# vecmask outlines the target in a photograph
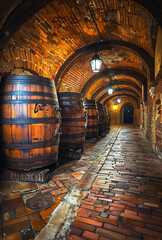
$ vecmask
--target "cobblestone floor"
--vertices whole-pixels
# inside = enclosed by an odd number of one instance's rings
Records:
[[[84,239],[101,240],[107,239],[128,240],[148,240],[157,239],[162,240],[162,164],[152,150],[150,145],[138,127],[132,126],[114,126],[106,137],[101,139],[96,143],[86,143],[82,157],[79,161],[71,161],[62,165],[53,172],[51,179],[48,183],[44,184],[27,183],[6,181],[0,181],[1,203],[1,222],[0,220],[2,239],[7,240],[30,240],[35,238],[39,240],[65,239],[70,240],[80,240]],[[27,200],[32,197],[36,196],[37,193],[51,193],[55,198],[55,203],[48,208],[38,211],[33,211],[27,207]],[[75,203],[73,195],[81,196],[79,200]],[[62,217],[66,214],[68,208],[69,214],[66,220]]]
[[[115,133],[116,134],[120,127],[116,127],[112,127],[111,131],[106,137],[101,139],[96,143],[85,143],[84,151],[80,160],[71,161],[63,164],[57,169],[53,172],[51,178],[49,182],[45,184],[35,183],[20,182],[8,181],[0,181],[0,239],[11,240],[31,240],[35,238],[44,227],[45,227],[51,216],[53,211],[63,202],[65,198],[82,178],[86,172],[91,166],[101,151],[103,151],[106,145],[108,145]],[[34,197],[39,193],[45,194],[49,193],[53,195],[55,199],[55,203],[51,206],[43,210],[38,211],[34,211],[29,208],[26,203],[28,199]]]

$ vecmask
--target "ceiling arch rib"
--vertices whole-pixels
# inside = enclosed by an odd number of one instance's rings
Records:
[[[154,59],[146,50],[141,47],[137,45],[126,41],[120,40],[108,40],[106,41],[102,41],[89,44],[75,51],[62,65],[59,69],[55,78],[55,82],[57,86],[58,90],[59,90],[61,82],[64,77],[70,68],[78,61],[82,58],[88,55],[96,52],[96,48],[99,52],[100,51],[111,49],[117,47],[117,46],[126,48],[136,53],[146,64],[150,72],[150,80],[153,80],[154,78]]]
[[[106,105],[108,101],[115,99],[114,98],[120,97],[124,96],[122,97],[129,97],[133,99],[137,104],[137,105],[139,109],[139,100],[134,96],[130,94],[124,93],[126,94],[117,94],[110,97],[106,99],[103,103],[103,105]]]
[[[139,99],[139,94],[138,96],[137,92],[134,91],[126,88],[120,88],[122,89],[117,88],[119,89],[115,89],[113,95],[115,95],[119,92],[120,94],[120,92],[124,93],[122,92],[127,92],[133,94],[135,96],[136,96],[137,99]],[[111,96],[107,93],[109,92],[107,92],[101,96],[98,100],[98,102],[100,102],[104,100],[104,98],[108,97],[106,96]]]
[[[129,76],[135,78],[139,83],[144,85],[144,99],[146,102],[147,98],[147,81],[146,77],[142,74],[136,71],[129,69],[125,69],[113,68],[111,69],[106,69],[106,70],[99,73],[90,78],[86,83],[82,89],[81,93],[82,93],[84,97],[85,97],[88,91],[93,84],[99,79],[106,76],[112,75]]]
[[[116,86],[116,85],[120,86],[127,85],[136,89],[140,94],[141,96],[142,91],[140,87],[137,85],[136,84],[124,81],[120,82],[116,81],[112,82],[106,84],[101,87],[95,92],[93,94],[91,97],[91,99],[95,99],[97,96],[99,94],[104,90],[110,87]]]

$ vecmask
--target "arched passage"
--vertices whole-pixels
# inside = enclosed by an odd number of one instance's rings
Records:
[[[121,113],[122,121],[123,124],[133,124],[134,122],[134,107],[133,105],[128,103],[129,104],[125,104],[121,109]]]

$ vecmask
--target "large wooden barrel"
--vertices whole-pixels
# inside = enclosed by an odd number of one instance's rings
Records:
[[[61,109],[62,122],[61,131],[62,129],[62,134],[60,137],[60,141],[59,152],[61,156],[66,151],[81,149],[83,149],[83,145],[85,141],[85,127],[86,121],[84,109],[83,102],[82,94],[78,93],[68,92],[62,92],[58,93],[59,104]]]
[[[98,110],[99,114],[99,136],[104,137],[105,137],[106,134],[105,129],[105,112],[103,104],[99,103],[97,103]]]
[[[106,106],[104,106],[105,118],[105,132],[108,133],[109,131],[109,115],[108,110]]]
[[[93,138],[98,138],[99,126],[98,124],[99,122],[98,110],[97,105],[95,100],[90,100],[86,99],[85,101],[84,99],[84,106],[86,114],[86,123],[87,121],[86,128],[86,139]]]
[[[58,152],[59,138],[58,133],[60,126],[60,120],[59,107],[57,95],[54,82],[50,79],[38,76],[18,75],[11,75],[3,78],[1,85],[0,130],[1,147],[3,155],[3,160],[8,168],[18,170],[28,170],[40,168],[48,166],[58,161]]]

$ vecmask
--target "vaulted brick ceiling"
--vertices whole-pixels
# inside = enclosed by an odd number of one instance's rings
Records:
[[[134,1],[120,0],[107,0],[103,1],[99,0],[74,0],[68,1],[55,0],[50,2],[48,5],[37,12],[14,33],[8,42],[2,54],[0,66],[0,71],[2,75],[11,72],[16,68],[25,69],[34,74],[55,79],[60,68],[77,50],[91,43],[110,40],[115,40],[126,41],[139,46],[145,50],[150,57],[154,58],[154,47],[157,27],[158,25],[156,21],[148,10]],[[121,46],[115,47],[106,50],[106,49],[100,51],[104,64],[101,70],[115,68],[131,69],[143,75],[144,77],[149,78],[149,68],[144,60],[137,52]],[[91,69],[90,60],[95,51],[93,51],[75,60],[75,61],[66,72],[63,77],[58,79],[58,87],[59,91],[72,91],[81,92],[85,84],[95,75]],[[119,76],[114,75],[107,78],[100,79],[91,86],[86,94],[89,99],[94,92],[104,84],[104,81],[111,81]],[[8,0],[11,6],[7,13],[0,21],[0,27],[4,23],[3,19],[7,17],[15,6],[20,4],[22,1],[18,0],[13,4]],[[137,82],[134,77],[125,75],[121,77],[129,82]]]

